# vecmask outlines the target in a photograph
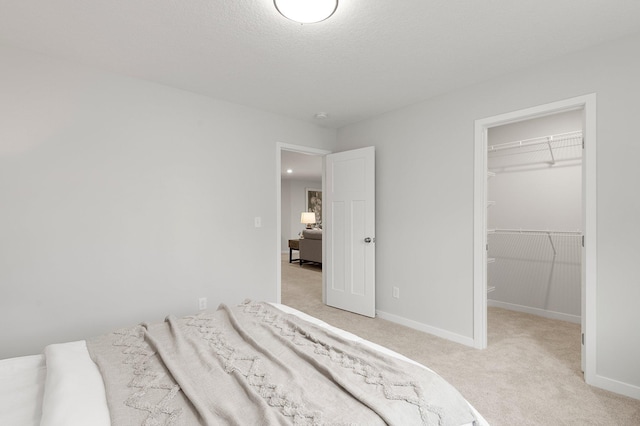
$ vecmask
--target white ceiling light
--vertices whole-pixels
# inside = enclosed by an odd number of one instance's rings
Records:
[[[304,24],[320,22],[330,17],[336,11],[338,4],[338,0],[274,0],[274,4],[277,9],[282,15],[291,20]]]

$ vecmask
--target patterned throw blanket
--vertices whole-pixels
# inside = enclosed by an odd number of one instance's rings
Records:
[[[169,317],[162,323],[141,325],[99,337],[87,342],[90,354],[103,376],[113,425],[371,425],[384,424],[407,425],[459,425],[472,422],[474,417],[469,406],[454,388],[437,375],[421,367],[383,355],[360,344],[342,338],[327,330],[280,311],[270,305],[248,301],[234,308],[221,305],[217,311],[181,318]]]

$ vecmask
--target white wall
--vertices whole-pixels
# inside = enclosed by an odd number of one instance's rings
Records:
[[[497,259],[488,265],[487,283],[496,290],[488,294],[489,306],[497,306],[580,323],[581,311],[581,241],[579,235],[547,235],[526,234],[489,234],[488,239],[489,248],[488,257]],[[488,209],[488,229],[523,229],[569,231],[582,231],[582,169],[580,161],[559,161],[551,167],[546,161],[551,158],[543,144],[541,152],[517,154],[518,150],[498,151],[489,154],[489,169],[495,163],[492,159],[492,154],[502,155],[496,159],[504,165],[527,164],[519,167],[498,168],[495,176],[488,179],[488,199],[496,203]],[[577,110],[492,128],[488,131],[488,146],[582,130],[582,110]],[[581,146],[556,149],[556,158],[561,159],[563,150],[571,153],[570,159],[581,155]],[[570,143],[581,144],[577,138]],[[530,151],[527,147],[519,152]]]
[[[572,166],[562,166],[555,168],[541,168],[525,172],[505,173],[499,173],[488,181],[487,198],[496,203],[489,208],[487,222],[489,228],[508,228],[543,229],[569,231],[582,231],[581,194],[581,166],[577,164]]]
[[[300,221],[301,213],[306,211],[306,188],[317,189],[322,189],[322,181],[289,179],[282,179],[282,205],[281,209],[282,213],[282,250],[288,252],[288,239],[299,239],[299,233],[306,227]]]
[[[640,180],[640,145],[637,141],[636,121],[640,114],[640,104],[636,99],[640,91],[640,34],[463,89],[338,130],[338,144],[343,150],[371,145],[377,149],[377,309],[468,338],[473,336],[473,211],[474,189],[474,120],[493,116],[590,93],[597,93],[597,219],[598,243],[596,325],[595,336],[597,349],[596,374],[612,383],[617,383],[629,394],[640,396],[640,334],[637,327],[640,322],[640,310],[636,308],[640,295],[640,247],[637,243],[640,238],[640,197],[630,196]],[[392,298],[392,286],[400,286],[401,299]]]
[[[499,144],[552,135],[582,130],[583,126],[582,119],[582,110],[573,110],[571,111],[557,113],[538,118],[518,122],[499,126],[493,127],[488,130],[489,136],[489,145]]]
[[[236,303],[246,298],[276,300],[276,176],[274,151],[278,142],[332,149],[335,142],[335,131],[136,79],[101,72],[22,51],[0,48],[0,201],[0,358],[39,352],[48,343],[80,339],[145,320],[160,320],[170,313],[181,315],[196,311],[198,297],[208,297],[210,309],[221,302]],[[262,216],[262,228],[254,228],[254,216]]]

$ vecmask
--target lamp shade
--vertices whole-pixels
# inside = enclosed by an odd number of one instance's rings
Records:
[[[316,223],[315,213],[313,212],[302,212],[301,215],[301,223],[304,224],[312,224]]]
[[[304,24],[320,22],[330,17],[336,11],[338,4],[338,0],[274,0],[274,4],[277,10],[285,17],[293,21]]]

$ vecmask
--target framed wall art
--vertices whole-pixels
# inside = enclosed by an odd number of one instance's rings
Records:
[[[322,190],[320,189],[306,188],[306,212],[315,212],[316,222],[315,227],[322,228]]]

